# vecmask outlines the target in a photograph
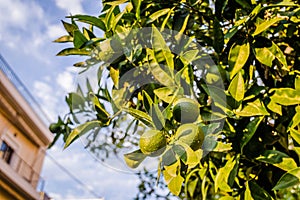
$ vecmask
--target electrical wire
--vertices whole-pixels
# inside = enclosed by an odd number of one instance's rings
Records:
[[[16,74],[4,58],[0,52],[0,70],[4,72],[8,79],[14,84],[17,89],[23,96],[23,97],[26,96],[30,99],[26,99],[29,105],[33,106],[34,103],[34,105],[39,111],[47,121],[49,123],[51,123],[51,120],[47,113],[45,112],[37,101],[24,84]],[[87,191],[95,197],[100,198],[102,198],[98,194],[91,189],[84,183],[75,176],[68,170],[63,166],[54,158],[46,151],[44,150],[46,156],[56,165],[71,178],[77,183],[84,187]]]
[[[84,183],[68,170],[58,162],[57,161],[57,160],[50,155],[46,150],[45,152],[47,157],[56,165],[64,172],[70,177],[77,183],[82,186],[91,194],[95,197],[97,198],[101,198],[101,196],[99,195],[91,189]]]

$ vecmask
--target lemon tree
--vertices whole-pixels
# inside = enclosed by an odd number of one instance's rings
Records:
[[[230,1],[186,0],[159,1],[147,0],[104,0],[100,16],[93,16],[81,14],[68,16],[63,22],[66,33],[54,42],[70,44],[59,52],[57,56],[86,56],[81,62],[76,62],[74,66],[82,69],[81,74],[97,69],[92,78],[84,81],[85,86],[78,86],[77,90],[67,95],[66,100],[70,112],[65,116],[58,119],[50,128],[56,135],[54,142],[62,136],[65,143],[65,148],[78,138],[86,137],[88,141],[86,147],[103,160],[115,154],[123,156],[129,167],[136,168],[142,165],[148,157],[153,156],[158,160],[157,173],[151,172],[139,173],[141,180],[140,191],[136,198],[168,198],[172,195],[184,199],[250,199],[299,199],[300,117],[300,7],[298,1],[288,0],[266,1],[258,0]],[[160,190],[154,188],[156,184],[170,191],[167,196],[159,194]],[[123,153],[130,145],[134,150]],[[105,139],[94,142],[98,135]]]

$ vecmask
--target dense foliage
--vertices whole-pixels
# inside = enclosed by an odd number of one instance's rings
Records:
[[[160,1],[156,0],[103,1],[103,8],[99,16],[79,15],[68,16],[70,23],[62,21],[68,34],[59,38],[55,42],[70,42],[73,46],[59,52],[58,56],[77,55],[87,56],[86,60],[74,65],[86,71],[97,67],[98,89],[93,91],[93,86],[87,79],[87,92],[79,86],[76,92],[69,94],[66,99],[71,112],[50,126],[50,130],[56,134],[56,139],[63,135],[66,147],[83,134],[89,134],[87,148],[104,160],[111,154],[117,154],[129,144],[137,149],[124,155],[124,159],[129,166],[134,168],[139,166],[148,155],[155,155],[160,162],[156,174],[149,172],[139,175],[143,183],[139,186],[144,195],[140,195],[136,198],[144,198],[155,193],[155,178],[159,183],[166,184],[171,193],[181,198],[194,199],[300,199],[296,186],[300,181],[300,37],[300,7],[296,1],[228,0],[181,0]],[[157,138],[167,143],[158,154],[144,154],[139,148],[139,137],[150,128],[161,135],[150,136],[146,139]],[[174,106],[176,101],[182,101],[185,108],[181,109]],[[186,113],[190,101],[195,101],[195,105]],[[97,136],[103,138],[96,141]],[[157,146],[149,148],[157,150]]]

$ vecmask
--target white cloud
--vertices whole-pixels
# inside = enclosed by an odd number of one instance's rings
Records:
[[[37,4],[32,1],[31,1],[24,3],[23,1],[19,0],[10,1],[4,0],[0,0],[0,12],[2,17],[0,17],[0,22],[1,26],[0,29],[6,30],[9,27],[15,27],[23,29],[29,28],[32,26],[32,22],[35,21],[43,19],[43,11],[41,7]]]
[[[83,9],[82,4],[83,0],[55,0],[56,6],[61,9],[63,10],[68,14],[79,14],[83,13]]]
[[[54,95],[55,93],[53,88],[48,84],[44,82],[40,81],[35,81],[33,87],[34,85],[34,93],[35,95],[38,99],[42,108],[46,113],[52,120],[55,120],[57,116],[57,110],[58,98],[55,96]]]
[[[46,33],[51,40],[54,40],[60,37],[61,36],[66,35],[66,33],[67,33],[63,27],[63,25],[61,24],[54,24],[47,26],[47,28]]]
[[[68,68],[57,76],[56,81],[59,86],[65,90],[65,92],[70,92],[74,91],[75,87],[74,82],[75,76],[75,72],[74,67],[68,67]]]

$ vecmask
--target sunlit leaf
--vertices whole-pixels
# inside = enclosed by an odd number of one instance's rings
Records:
[[[271,164],[283,170],[288,171],[293,169],[297,167],[297,165],[293,158],[292,158],[285,154],[279,151],[275,150],[267,150],[263,152],[262,155],[257,158],[257,160],[267,163]]]
[[[85,55],[87,56],[91,54],[92,53],[88,50],[82,49],[71,48],[67,48],[62,50],[58,53],[57,52],[57,56],[62,56],[77,55]]]
[[[117,69],[112,68],[114,67],[110,67],[110,75],[114,84],[114,85],[118,90],[119,86],[119,70]]]
[[[173,194],[178,196],[180,194],[183,182],[184,182],[184,178],[179,174],[179,175],[173,178],[168,185],[169,190],[173,193]]]
[[[269,66],[270,68],[273,64],[273,61],[275,58],[283,65],[283,69],[288,70],[287,63],[286,59],[283,53],[279,47],[272,41],[272,46],[270,47],[264,47],[254,48],[256,58],[263,64]]]
[[[234,170],[236,165],[238,164],[238,162],[237,158],[233,157],[231,159],[227,161],[224,167],[220,168],[218,172],[217,173],[215,180],[215,192],[217,192],[219,188],[224,191],[227,192],[231,192],[232,190],[230,185],[233,183],[231,180],[229,180],[231,172],[232,173],[234,178],[237,172],[238,171]],[[231,183],[231,184],[229,183],[230,181]]]
[[[300,104],[300,94],[297,90],[290,88],[280,88],[278,89],[271,89],[270,92],[271,93],[275,91],[275,92],[271,97],[272,101],[276,102],[278,104],[286,106]]]
[[[257,25],[255,31],[251,34],[254,36],[255,36],[266,30],[271,26],[277,23],[282,20],[284,20],[284,18],[282,17],[275,17],[269,20],[265,21],[264,21],[260,24]]]
[[[163,36],[156,27],[153,26],[152,29],[152,46],[154,50],[156,60],[157,60],[160,64],[163,60],[167,66],[165,67],[169,70],[168,74],[171,76],[172,76],[174,68],[174,66],[173,57],[174,57],[166,43],[164,38]]]
[[[140,149],[138,150],[136,150],[132,152],[125,154],[124,155],[124,159],[127,165],[132,168],[137,168],[146,157],[147,156],[143,154]]]
[[[97,127],[100,127],[101,122],[99,121],[89,121],[82,124],[80,125],[73,129],[73,130],[67,138],[66,142],[65,143],[64,148],[67,148],[77,137],[81,136],[91,130]]]
[[[235,75],[237,73],[241,70],[247,61],[248,58],[250,53],[250,46],[248,42],[248,41],[245,40],[242,44],[235,44],[231,47],[228,60],[230,68],[230,79],[232,79]]]
[[[241,72],[239,71],[236,75],[232,80],[229,86],[228,90],[234,99],[239,102],[240,101],[244,98],[245,89],[244,80]]]
[[[261,99],[258,99],[253,102],[248,103],[241,111],[236,111],[235,113],[240,116],[247,117],[263,115],[269,115],[269,114],[263,104],[260,100]]]
[[[169,8],[164,8],[166,9],[162,9],[155,12],[149,16],[149,21],[148,19],[147,23],[151,23],[156,20],[160,17],[167,14],[170,10]]]
[[[104,23],[100,18],[88,15],[76,15],[72,16],[69,16],[69,18],[75,19],[81,22],[84,22],[95,26],[99,28],[104,31],[106,30],[106,27]]]

